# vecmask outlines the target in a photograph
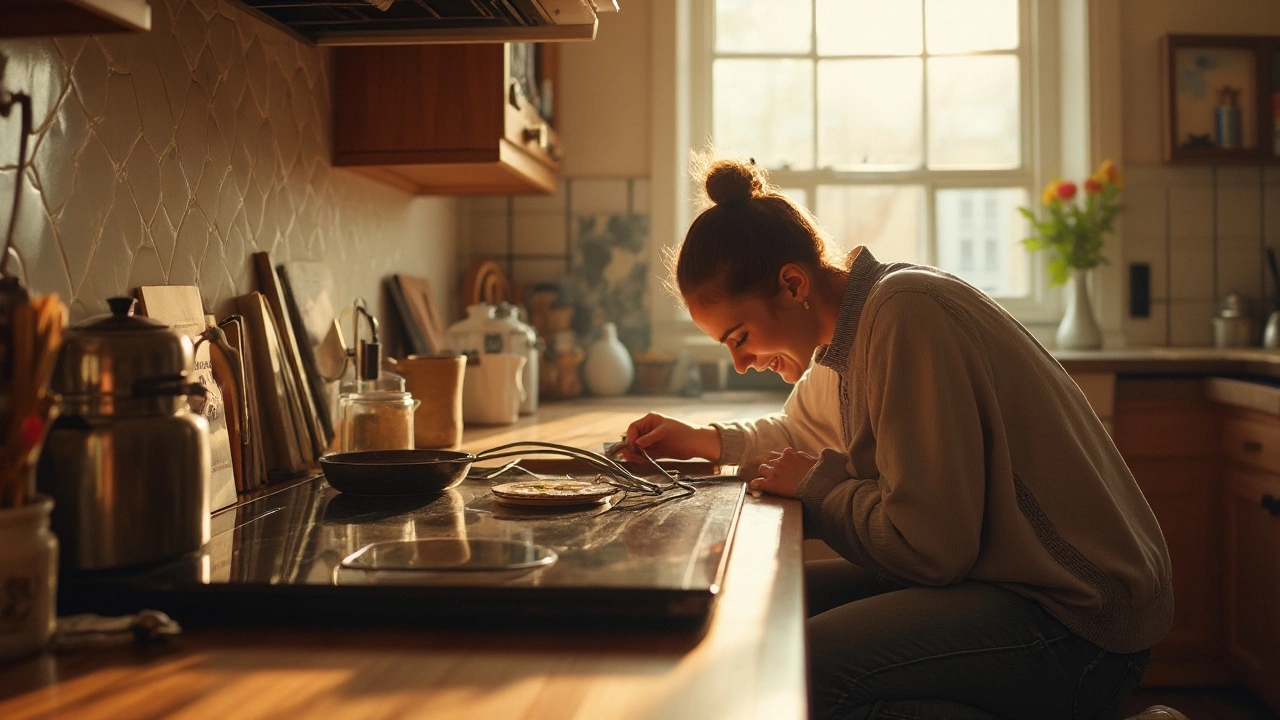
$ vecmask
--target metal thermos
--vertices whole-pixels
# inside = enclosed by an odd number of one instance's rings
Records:
[[[200,548],[210,537],[207,491],[210,457],[207,422],[188,408],[188,395],[203,395],[203,387],[192,381],[193,353],[191,341],[162,323],[132,315],[133,298],[111,298],[111,314],[94,318],[68,331],[58,357],[51,388],[60,396],[58,418],[50,427],[37,468],[37,487],[55,500],[52,524],[61,544],[63,567],[75,570],[93,570],[147,564],[174,558]]]

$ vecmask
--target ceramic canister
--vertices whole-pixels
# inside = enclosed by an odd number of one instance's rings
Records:
[[[32,502],[18,507],[0,509],[0,661],[21,657],[38,651],[50,640],[56,625],[56,587],[58,568],[58,540],[50,531],[50,517],[54,502],[48,496],[38,495]]]
[[[468,359],[463,387],[463,418],[465,424],[500,425],[515,423],[519,417],[519,408],[524,392],[521,375],[526,361],[525,356],[511,353],[483,353]]]

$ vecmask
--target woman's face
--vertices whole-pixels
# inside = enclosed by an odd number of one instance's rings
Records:
[[[796,382],[806,370],[820,341],[814,314],[780,294],[777,300],[764,300],[759,298],[729,299],[713,303],[702,303],[694,299],[687,299],[686,303],[694,323],[708,336],[727,346],[734,361],[735,370],[742,375],[750,367],[760,371],[773,370],[790,383]]]

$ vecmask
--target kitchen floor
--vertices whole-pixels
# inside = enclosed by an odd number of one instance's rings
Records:
[[[1123,717],[1130,717],[1153,705],[1163,705],[1176,709],[1186,715],[1189,720],[1280,720],[1280,716],[1246,689],[1237,687],[1222,688],[1188,689],[1142,688],[1133,693],[1125,703]]]

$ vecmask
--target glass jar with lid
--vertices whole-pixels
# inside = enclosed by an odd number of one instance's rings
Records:
[[[414,449],[414,413],[420,403],[405,391],[376,390],[364,392],[342,393],[339,402],[339,447],[341,451]]]

